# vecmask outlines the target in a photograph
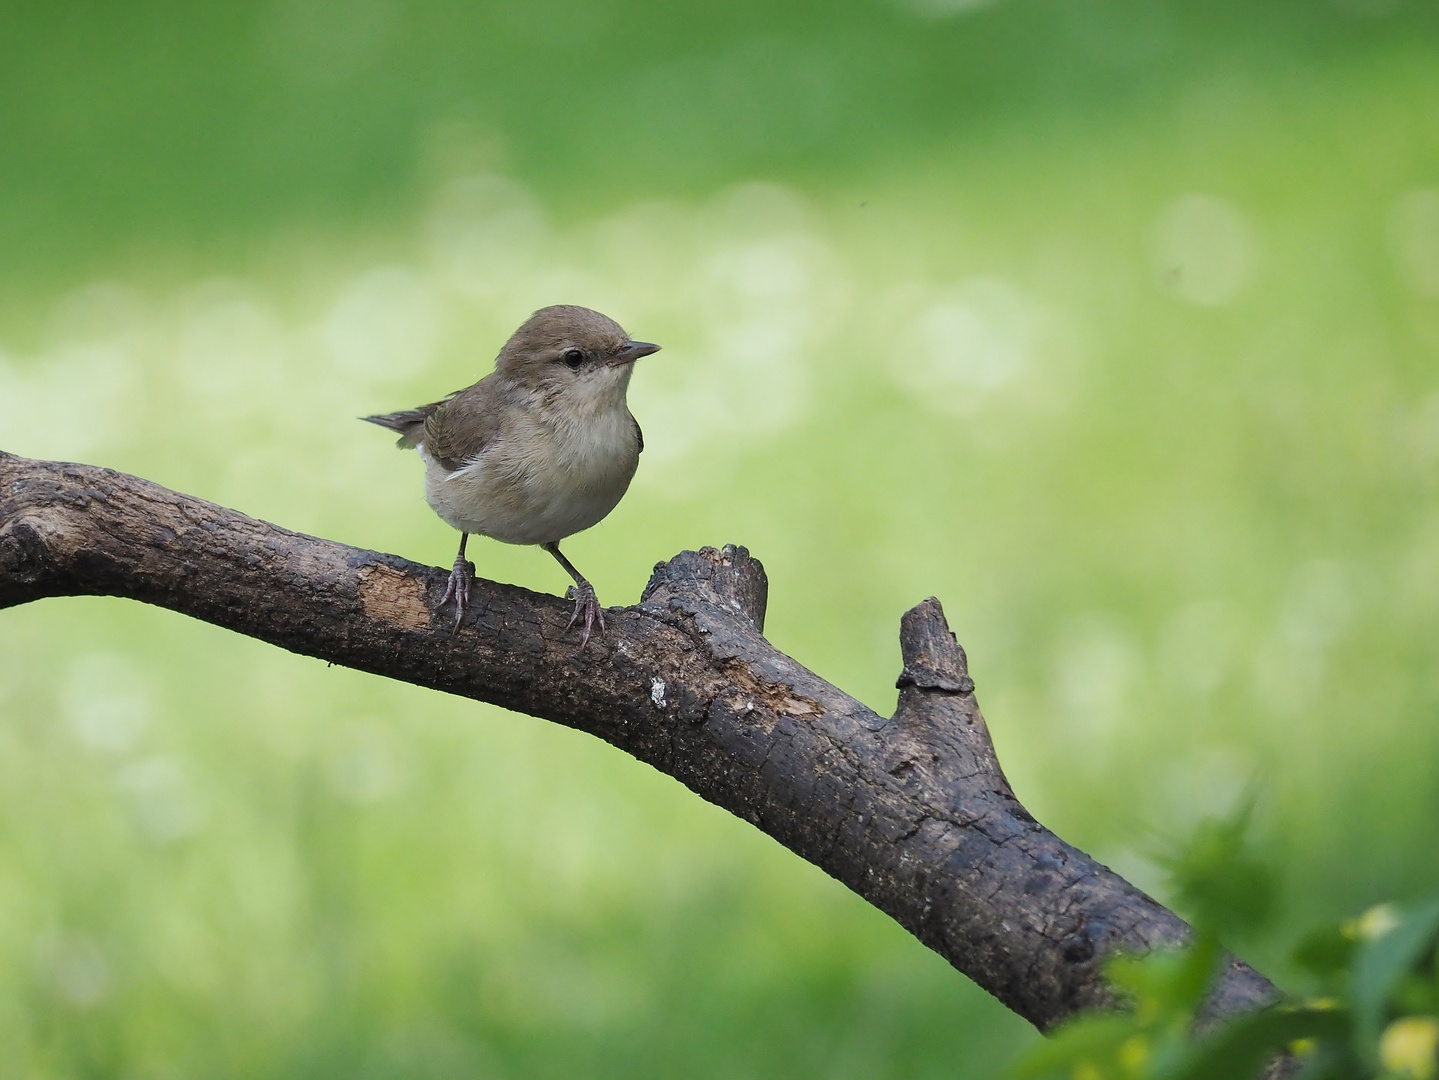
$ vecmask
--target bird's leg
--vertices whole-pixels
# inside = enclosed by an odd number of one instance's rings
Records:
[[[448,583],[446,591],[439,606],[443,607],[453,597],[456,604],[456,614],[452,633],[457,631],[464,614],[468,607],[471,587],[471,569],[465,557],[465,551],[469,533],[462,532],[459,548]]]
[[[587,647],[593,628],[597,621],[602,634],[605,630],[603,613],[592,586],[561,552],[557,541],[542,545],[562,566],[576,583],[567,592],[567,598],[575,599],[575,608],[566,630],[583,620],[583,629],[580,647],[582,651]]]

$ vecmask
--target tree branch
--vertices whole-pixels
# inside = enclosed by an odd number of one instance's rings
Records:
[[[1080,1010],[1116,1004],[1100,973],[1104,955],[1181,943],[1190,931],[1180,918],[1037,823],[1014,796],[995,755],[966,664],[937,600],[926,600],[903,616],[899,708],[886,720],[775,649],[762,636],[767,588],[763,567],[741,547],[685,552],[658,566],[638,605],[608,611],[608,632],[578,653],[565,600],[479,579],[470,612],[455,635],[437,608],[448,572],[293,532],[111,470],[0,455],[0,608],[58,595],[113,595],[156,604],[328,662],[492,703],[591,733],[685,783],[693,792],[745,819],[865,897],[1018,1014],[1045,1030]],[[1211,993],[1207,1016],[1220,1020],[1277,999],[1275,987],[1247,965],[1230,959]]]

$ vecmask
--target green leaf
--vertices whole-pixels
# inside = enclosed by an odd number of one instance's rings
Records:
[[[1351,1020],[1348,1010],[1276,1007],[1235,1020],[1209,1039],[1195,1047],[1187,1062],[1171,1075],[1174,1080],[1234,1080],[1258,1076],[1265,1063],[1298,1039],[1337,1041],[1348,1037]]]
[[[1439,901],[1432,901],[1403,917],[1397,925],[1362,947],[1354,966],[1351,995],[1355,1018],[1356,1050],[1370,1062],[1378,1061],[1377,1043],[1386,1019],[1386,1011],[1392,994],[1401,982],[1424,957],[1439,930]]]
[[[1346,934],[1339,924],[1331,924],[1308,934],[1297,945],[1293,955],[1295,963],[1302,969],[1317,977],[1324,985],[1327,990],[1337,991],[1341,983],[1347,981],[1359,944],[1352,935]]]
[[[1147,1020],[1179,1012],[1190,1014],[1202,1000],[1220,963],[1222,950],[1216,939],[1202,934],[1189,947],[1181,950],[1161,950],[1140,956],[1117,956],[1110,960],[1106,972],[1110,982],[1130,998],[1138,1015]]]
[[[1427,972],[1418,973],[1412,972],[1402,977],[1390,996],[1390,1002],[1402,1015],[1431,1015],[1439,1013],[1439,988]]]
[[[1069,1077],[1073,1066],[1082,1062],[1108,1062],[1116,1056],[1121,1045],[1138,1031],[1132,1016],[1104,1014],[1083,1016],[1060,1027],[1046,1041],[1035,1046],[1016,1062],[1012,1074],[1015,1080],[1045,1080],[1055,1076]]]
[[[1203,819],[1181,843],[1173,856],[1157,855],[1158,861],[1167,869],[1178,906],[1189,914],[1193,923],[1202,932],[1223,936],[1250,934],[1271,924],[1276,907],[1277,890],[1272,871],[1247,850],[1247,840],[1257,796],[1252,789],[1228,817]]]
[[[1332,1040],[1320,1043],[1308,1057],[1296,1080],[1373,1080],[1373,1072],[1355,1057],[1350,1043]]]

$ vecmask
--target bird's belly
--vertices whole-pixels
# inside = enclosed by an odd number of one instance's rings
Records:
[[[444,521],[460,531],[484,535],[506,543],[526,545],[554,542],[595,525],[613,509],[625,492],[637,466],[637,454],[622,452],[589,456],[577,465],[548,452],[536,453],[533,446],[526,455],[508,454],[500,446],[453,473],[426,456],[426,501]]]

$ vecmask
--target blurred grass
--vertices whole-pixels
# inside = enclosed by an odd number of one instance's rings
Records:
[[[639,368],[631,399],[648,441],[637,484],[611,519],[566,547],[610,604],[632,601],[655,561],[700,543],[745,542],[770,570],[772,640],[884,712],[892,706],[899,612],[937,593],[967,649],[1002,759],[1022,798],[1058,832],[1155,890],[1154,842],[1262,782],[1258,843],[1286,882],[1291,926],[1436,888],[1439,592],[1439,139],[1435,9],[1425,4],[890,4],[423,6],[6,5],[0,18],[0,447],[122,468],[301,530],[447,564],[455,538],[421,503],[417,463],[352,417],[430,399],[483,373],[508,330],[545,302],[592,303],[667,350]],[[0,1072],[7,1076],[991,1076],[1030,1033],[889,922],[743,824],[594,741],[526,719],[328,668],[135,604],[76,598],[3,613],[0,637]],[[565,582],[543,554],[482,542],[472,553],[484,574],[559,593]],[[1243,943],[1278,976],[1288,941]]]

